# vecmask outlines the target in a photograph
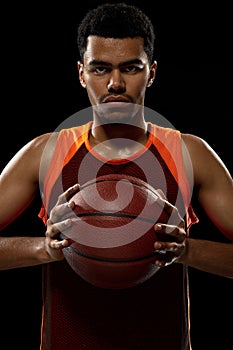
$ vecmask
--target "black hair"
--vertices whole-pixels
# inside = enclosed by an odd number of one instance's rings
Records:
[[[155,34],[154,33],[154,28],[151,21],[145,13],[136,6],[127,4],[122,2],[113,4],[109,3],[102,4],[95,8],[88,11],[84,18],[82,20],[78,27],[78,33],[77,40],[80,58],[83,62],[83,56],[87,46],[87,40],[88,36],[92,35],[107,38],[127,38],[142,37],[144,40],[144,49],[148,57],[149,62],[152,63],[153,59]]]

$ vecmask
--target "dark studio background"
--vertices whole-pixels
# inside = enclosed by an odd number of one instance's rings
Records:
[[[157,76],[153,87],[149,89],[146,99],[146,106],[155,110],[168,119],[177,129],[203,137],[216,151],[232,173],[232,130],[230,126],[233,118],[232,99],[232,62],[231,51],[233,30],[230,6],[223,2],[207,6],[193,2],[182,5],[167,2],[127,1],[141,7],[153,20],[157,37],[156,46],[156,58],[158,62]],[[77,1],[75,4],[67,2],[53,7],[37,2],[32,5],[17,5],[5,7],[3,13],[6,20],[2,32],[1,53],[2,65],[2,81],[1,154],[1,169],[22,146],[32,138],[42,133],[52,131],[65,119],[81,109],[89,106],[85,91],[79,85],[76,67],[77,56],[76,37],[76,28],[79,21],[88,9],[102,2],[81,3]],[[0,333],[3,350],[12,350],[18,348],[26,350],[39,350],[41,302],[41,273],[40,266],[9,271],[1,271],[0,276],[1,324]],[[224,350],[232,347],[232,322],[227,320],[232,316],[232,280],[190,269],[191,303],[193,350]],[[16,222],[6,229],[8,235],[44,234],[44,228],[37,216],[40,204],[39,199]],[[192,234],[198,237],[223,239],[206,218],[201,216],[201,223],[193,228]]]

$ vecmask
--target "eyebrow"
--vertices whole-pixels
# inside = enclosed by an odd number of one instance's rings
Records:
[[[139,65],[143,65],[144,67],[144,63],[139,59],[131,59],[133,60],[123,61],[125,62],[120,62],[119,64],[120,68],[122,66],[135,64]],[[100,60],[93,60],[88,64],[89,68],[91,66],[96,66],[101,65],[111,67],[112,65],[111,63]]]

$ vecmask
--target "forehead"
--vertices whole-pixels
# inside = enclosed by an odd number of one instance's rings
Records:
[[[139,59],[144,62],[148,62],[147,56],[144,50],[144,43],[143,38],[139,37],[133,38],[122,38],[124,39],[107,38],[95,36],[89,36],[87,43],[87,48],[84,55],[84,61],[89,62],[93,60],[103,61],[105,62],[116,63],[126,61],[133,59]]]

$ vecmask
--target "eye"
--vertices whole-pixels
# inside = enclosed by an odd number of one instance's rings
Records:
[[[121,71],[127,73],[135,73],[140,71],[144,68],[143,67],[142,65],[127,65],[129,66],[125,66],[121,68]]]
[[[129,67],[125,67],[124,70],[127,72],[133,72],[137,70],[137,67],[133,66],[127,66]]]
[[[110,68],[102,65],[93,65],[89,67],[89,72],[90,72],[96,75],[102,75],[108,73],[110,70]]]
[[[105,73],[107,70],[107,68],[102,66],[97,66],[99,67],[95,67],[93,70],[95,73],[100,74]]]

